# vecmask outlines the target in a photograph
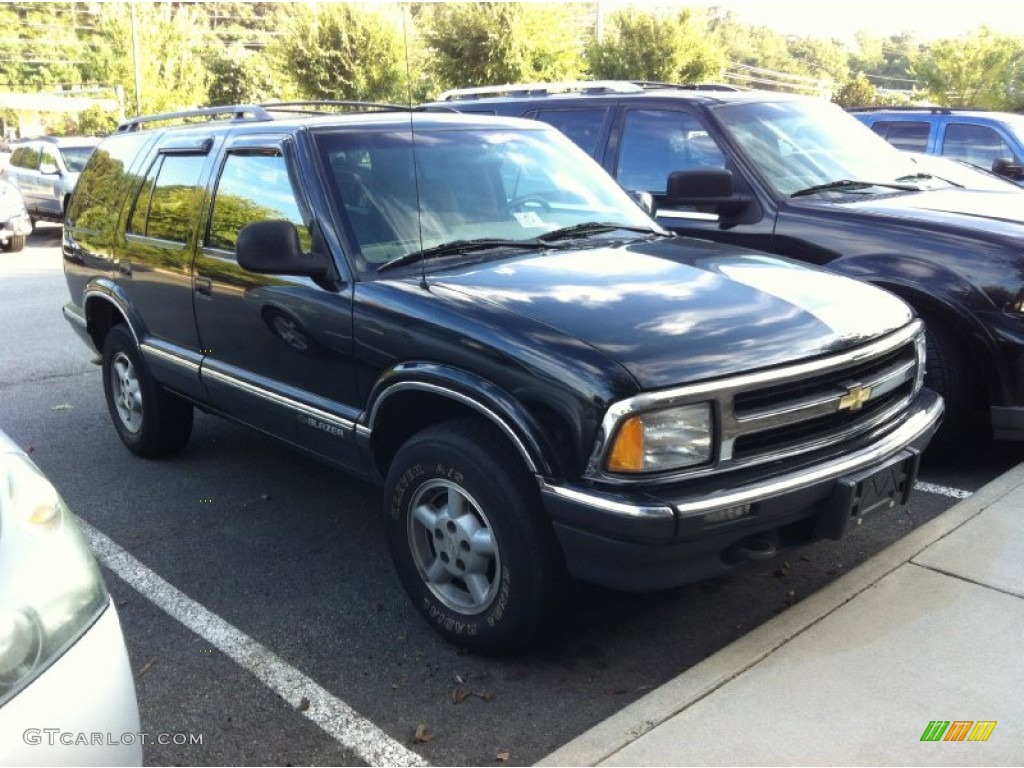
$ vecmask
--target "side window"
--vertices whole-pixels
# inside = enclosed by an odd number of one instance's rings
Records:
[[[40,171],[44,173],[56,173],[59,168],[56,155],[53,149],[47,147],[42,149],[39,164]]]
[[[187,242],[194,211],[196,188],[205,157],[201,155],[169,155],[159,155],[149,170],[135,202],[129,221],[128,233],[183,243]]]
[[[557,109],[539,110],[531,117],[549,124],[558,129],[590,155],[594,156],[599,138],[608,113],[607,109]]]
[[[40,155],[38,148],[31,146],[20,147],[13,156],[11,162],[19,167],[33,170],[37,169],[39,165]]]
[[[1000,159],[1014,160],[1015,156],[1012,150],[996,131],[988,127],[961,123],[948,123],[943,139],[942,154],[962,160],[987,169],[991,168],[995,160]]]
[[[10,165],[16,167],[25,167],[25,159],[27,151],[28,151],[26,147],[18,147],[13,153],[9,161]]]
[[[306,251],[311,250],[311,237],[302,219],[284,159],[280,154],[228,154],[217,185],[206,241],[207,247],[234,252],[239,231],[247,224],[255,221],[279,219],[289,220],[297,227],[302,248]]]
[[[68,214],[69,221],[74,226],[103,232],[105,238],[121,210],[125,189],[132,179],[129,170],[137,155],[148,140],[146,134],[136,133],[117,135],[108,139],[96,150],[88,167],[77,183]]]
[[[898,148],[905,151],[925,152],[927,148],[930,130],[930,124],[925,121],[888,121],[880,120],[871,125],[873,131],[881,136]]]
[[[624,189],[631,191],[645,191],[657,194],[666,192],[667,176],[673,171],[713,168],[725,168],[725,157],[714,140],[697,118],[685,112],[649,110],[632,110],[627,113],[622,136],[616,178]]]

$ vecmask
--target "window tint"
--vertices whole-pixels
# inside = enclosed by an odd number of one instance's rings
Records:
[[[92,153],[94,148],[89,146],[82,146],[78,147],[63,147],[60,152],[65,164],[70,172],[81,172]]]
[[[106,140],[96,151],[88,171],[78,181],[68,214],[69,220],[73,226],[96,230],[105,234],[111,231],[120,211],[125,189],[132,179],[128,172],[133,160],[149,138],[143,134],[123,134]],[[104,238],[103,243],[110,242]]]
[[[224,164],[216,191],[206,243],[208,247],[234,252],[239,231],[248,223],[264,220],[287,220],[296,225],[303,250],[311,250],[311,238],[301,216],[283,157],[277,154],[229,154]]]
[[[688,113],[650,110],[634,110],[627,113],[616,176],[621,186],[629,191],[665,192],[668,175],[673,171],[725,167],[725,158],[716,143],[696,118]]]
[[[926,152],[930,130],[930,123],[923,121],[890,121],[880,120],[871,125],[872,130],[901,150]]]
[[[599,137],[607,115],[608,109],[567,109],[563,110],[540,110],[532,117],[549,124],[558,129],[589,154],[594,155]]]
[[[949,123],[946,128],[943,140],[942,154],[963,160],[990,170],[994,161],[1001,158],[1015,160],[1013,151],[995,130],[985,126],[957,123]]]
[[[189,155],[160,155],[152,165],[136,200],[128,228],[129,233],[183,243],[187,241],[195,197],[196,187],[205,156]]]

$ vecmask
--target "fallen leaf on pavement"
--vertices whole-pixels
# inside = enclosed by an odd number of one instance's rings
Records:
[[[427,728],[424,724],[417,724],[414,734],[414,739],[416,743],[427,743],[433,740],[434,736]]]

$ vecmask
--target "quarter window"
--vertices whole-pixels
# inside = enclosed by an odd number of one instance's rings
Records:
[[[607,109],[583,109],[563,110],[540,110],[535,114],[535,119],[542,121],[558,129],[589,154],[593,156],[596,150],[599,137],[607,115]]]
[[[202,166],[206,158],[198,155],[160,155],[151,167],[136,199],[128,226],[128,233],[183,243],[187,241],[193,214],[196,189]]]
[[[225,162],[216,191],[206,243],[208,247],[234,252],[239,231],[248,223],[264,220],[288,220],[297,227],[302,248],[306,251],[311,250],[311,237],[302,219],[284,159],[280,154],[247,153],[243,154],[229,154]]]
[[[877,121],[871,125],[873,131],[901,150],[909,151],[926,152],[930,130],[930,123],[923,121]]]

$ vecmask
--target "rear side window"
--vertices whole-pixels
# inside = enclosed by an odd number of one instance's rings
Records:
[[[311,250],[311,237],[303,221],[288,174],[284,158],[277,153],[228,154],[217,186],[206,242],[207,247],[234,252],[239,231],[248,223],[265,220],[288,220],[297,227],[303,251]]]
[[[182,243],[187,242],[193,215],[197,183],[206,158],[202,155],[168,155],[159,155],[149,171],[136,199],[129,222],[127,233]]]
[[[870,125],[873,131],[901,150],[923,152],[927,150],[930,128],[930,123],[923,121],[890,121],[880,120]]]
[[[137,155],[150,139],[144,134],[135,133],[119,135],[106,140],[95,151],[87,168],[77,183],[68,214],[68,219],[72,226],[110,235],[121,211],[126,189],[133,177],[129,173]],[[105,237],[101,242],[109,243]]]
[[[25,146],[17,149],[13,154],[10,161],[13,166],[29,169],[34,169],[38,168],[40,156],[38,149],[30,146]]]

